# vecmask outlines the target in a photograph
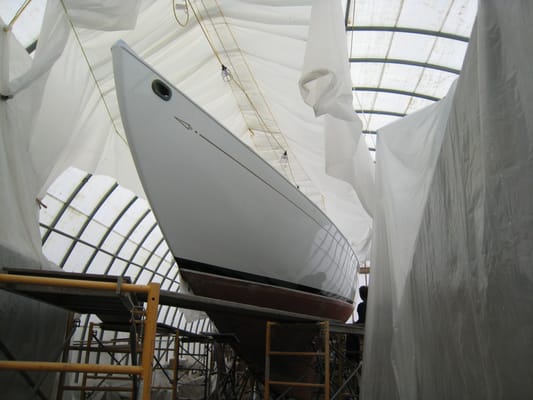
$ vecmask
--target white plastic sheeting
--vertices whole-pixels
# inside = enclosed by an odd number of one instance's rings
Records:
[[[109,48],[117,39],[122,38],[150,63],[247,143],[254,145],[255,138],[242,115],[242,107],[231,88],[220,76],[220,62],[230,64],[239,54],[244,54],[253,78],[267,101],[288,146],[289,163],[299,164],[305,176],[320,194],[319,203],[350,239],[362,260],[368,258],[371,220],[361,206],[355,191],[349,184],[327,175],[324,158],[324,118],[317,118],[301,98],[298,85],[309,27],[311,1],[256,2],[226,1],[222,3],[201,1],[195,5],[210,3],[202,12],[202,28],[206,29],[210,44],[189,9],[189,20],[178,10],[178,22],[174,17],[172,2],[90,1],[48,1],[38,46],[32,60],[15,41],[11,33],[2,31],[2,44],[0,62],[4,72],[0,92],[12,98],[0,103],[2,148],[0,177],[2,185],[0,219],[1,266],[46,268],[47,262],[42,255],[37,219],[38,209],[36,198],[42,198],[53,181],[68,167],[73,166],[92,173],[111,176],[123,186],[143,195],[122,129],[114,92]],[[1,338],[19,359],[31,354],[43,360],[55,356],[53,339],[59,344],[62,338],[63,314],[32,305],[27,308],[3,293],[0,305],[8,312],[2,314]],[[229,26],[232,39],[225,38],[232,46],[221,51],[224,46],[216,43],[217,30],[213,27]],[[29,387],[22,382],[13,386],[13,398],[25,394]],[[44,330],[48,332],[46,344],[39,341],[38,335]],[[88,217],[72,209],[77,221]],[[82,246],[73,250],[80,253],[93,251]],[[60,200],[65,195],[55,192],[59,185],[50,193]],[[34,344],[24,353],[22,349],[28,341]],[[79,226],[74,223],[64,233]],[[77,269],[68,263],[68,269]],[[140,272],[139,277],[150,276]]]
[[[306,176],[320,192],[319,206],[324,207],[352,243],[362,260],[368,259],[370,220],[361,207],[354,190],[326,174],[324,156],[324,120],[315,118],[300,96],[297,83],[302,67],[312,2],[298,1],[279,4],[231,1],[220,4],[213,2],[204,10],[197,6],[202,15],[202,27],[212,42],[211,47],[189,9],[189,21],[180,14],[177,22],[173,15],[171,3],[164,1],[145,3],[134,30],[106,33],[79,27],[80,14],[73,20],[72,2],[66,2],[68,19],[61,5],[50,2],[47,7],[55,9],[56,16],[48,9],[43,29],[50,27],[51,33],[42,32],[42,40],[36,54],[34,64],[42,57],[50,59],[46,50],[53,49],[52,54],[66,41],[63,51],[49,73],[44,94],[45,98],[39,109],[24,107],[23,114],[36,114],[36,128],[30,132],[29,155],[35,172],[40,195],[65,168],[72,166],[91,172],[115,177],[121,185],[142,194],[121,125],[114,92],[109,47],[119,38],[124,39],[134,50],[246,142],[252,143],[254,139],[245,123],[230,86],[220,78],[220,60],[230,65],[231,57],[237,57],[235,49],[226,49],[228,55],[221,53],[215,54],[217,32],[212,31],[215,20],[221,26],[228,25],[253,74],[269,104],[287,143],[290,157],[289,163],[301,165]],[[125,20],[131,21],[131,13],[125,13]],[[74,24],[69,31],[66,21]],[[135,8],[129,1],[125,7]],[[65,40],[64,30],[70,33]]]
[[[32,151],[32,146],[39,128],[36,122],[42,99],[46,97],[44,88],[49,69],[60,55],[69,33],[69,23],[64,17],[60,2],[50,2],[41,33],[44,49],[31,60],[23,47],[18,43],[10,32],[0,31],[0,93],[14,97],[6,101],[0,101],[0,203],[0,266],[42,269],[53,269],[54,265],[43,256],[38,225],[39,210],[36,199],[51,166],[37,163],[38,156],[46,147],[39,148],[40,152]],[[2,359],[56,361],[62,352],[67,316],[65,311],[51,306],[2,291],[0,295],[0,337]],[[3,398],[29,398],[37,394],[48,397],[56,387],[55,375],[44,372],[28,373],[31,384],[17,371],[0,374]],[[55,156],[53,152],[44,156]],[[85,20],[79,14],[79,21]],[[81,4],[71,1],[72,5]]]
[[[531,45],[533,9],[528,1],[506,3],[488,0],[479,3],[478,16],[461,75],[456,87],[442,103],[389,126],[378,134],[378,160],[376,178],[380,200],[375,219],[373,270],[369,299],[363,375],[363,399],[528,399],[533,391],[533,310],[533,254],[531,236],[533,229],[533,203],[530,196],[533,185],[533,84],[531,77],[533,54]],[[399,143],[398,137],[417,137],[417,142]]]
[[[378,159],[373,268],[367,322],[363,392],[365,399],[527,398],[533,390],[529,379],[532,374],[531,252],[532,204],[529,198],[531,183],[533,94],[530,74],[533,56],[527,41],[531,36],[532,7],[526,0],[507,3],[488,0],[480,3],[480,15],[462,76],[446,101],[382,131],[383,152]],[[181,26],[174,18],[169,1],[145,2],[134,30],[104,33],[71,24],[59,2],[50,3],[34,65],[58,57],[49,73],[40,68],[33,76],[49,77],[46,82],[15,85],[22,89],[10,100],[0,102],[1,163],[0,255],[2,264],[44,267],[36,219],[37,207],[35,200],[66,167],[73,165],[87,171],[113,176],[123,185],[142,194],[123,134],[114,97],[109,47],[117,38],[123,38],[143,57],[246,142],[253,142],[231,91],[219,75],[220,65],[194,18]],[[323,196],[326,211],[352,241],[362,260],[367,259],[370,221],[351,186],[326,175],[325,117],[317,118],[301,99],[297,82],[301,76],[311,14],[310,1],[221,2],[224,20],[213,6],[208,12],[230,27],[276,117],[290,149]],[[51,331],[61,317],[38,309],[13,309],[16,301],[6,296],[0,300],[2,309],[1,338],[11,346],[18,344],[32,353],[36,352],[19,334],[26,331],[28,343],[37,343],[26,315],[42,315],[40,329],[49,331],[48,338],[62,336]],[[14,43],[7,53],[5,43],[14,40],[9,33],[1,32],[2,93],[16,92],[14,79],[27,69],[32,60]],[[48,341],[37,348],[52,347]],[[357,137],[347,137],[355,145]]]
[[[366,144],[361,135],[362,124],[352,108],[353,99],[347,52],[344,41],[345,33],[341,23],[343,18],[340,7],[334,7],[328,0],[315,0],[313,4],[309,37],[306,49],[303,72],[299,83],[303,99],[311,106],[317,116],[325,115],[325,169],[330,175],[343,180],[352,185],[367,213],[372,216],[374,204],[374,170]]]
[[[2,137],[4,141],[2,162],[6,164],[2,170],[2,178],[5,182],[2,203],[5,207],[1,214],[2,228],[0,239],[0,244],[24,256],[38,260],[43,263],[38,226],[38,208],[35,200],[43,189],[43,185],[51,178],[51,173],[58,162],[58,153],[66,147],[76,145],[68,135],[60,136],[61,130],[49,125],[44,125],[42,120],[47,118],[45,105],[49,100],[50,95],[59,100],[61,88],[49,88],[48,78],[52,67],[61,55],[71,32],[71,24],[78,23],[85,27],[94,20],[94,9],[90,8],[85,17],[78,11],[82,2],[68,1],[76,17],[72,19],[67,19],[61,2],[49,2],[47,7],[41,32],[41,44],[34,59],[30,59],[23,48],[18,44],[10,32],[2,32],[2,71],[1,94],[12,98],[0,104],[2,113]],[[133,25],[131,13],[124,11],[132,9],[131,5],[123,5],[121,9],[111,2],[107,2],[110,9],[102,7],[102,13],[112,15],[113,10],[115,18],[108,18],[112,21],[102,25],[102,20],[98,19],[98,28],[111,29],[113,23],[119,28]],[[68,121],[63,109],[63,114],[53,116],[55,125],[64,126]],[[79,115],[75,113],[70,116],[72,122]],[[24,249],[19,247],[29,245],[33,247]],[[120,15],[126,15],[120,24]]]

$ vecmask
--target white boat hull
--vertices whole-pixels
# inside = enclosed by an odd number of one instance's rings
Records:
[[[196,294],[237,300],[241,302],[319,315],[328,319],[346,320],[352,312],[355,291],[357,260],[349,243],[325,214],[275,170],[232,134],[141,60],[124,43],[118,42],[112,49],[117,93],[123,122],[135,163],[149,201],[183,276]],[[291,299],[300,299],[296,311]],[[238,292],[227,292],[229,287],[240,288]],[[269,296],[257,298],[258,291]],[[327,304],[323,309],[316,305],[321,303]]]

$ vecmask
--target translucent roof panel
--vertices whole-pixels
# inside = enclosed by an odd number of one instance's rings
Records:
[[[364,31],[352,31],[347,33],[348,45],[350,57],[383,57],[387,54],[393,34],[392,32]]]
[[[349,0],[347,5],[349,9],[347,14],[350,18],[349,25],[357,25],[361,26],[370,25],[395,25],[402,7],[402,3],[394,0],[384,0],[380,1],[368,0],[362,0],[358,1],[354,0]]]
[[[351,66],[351,74],[354,93],[354,108],[363,121],[363,130],[373,132],[401,117],[429,105],[445,96],[451,85],[457,78],[460,72],[477,10],[477,1],[473,0],[405,0],[401,2],[389,0],[347,0],[346,5],[346,26],[348,49]],[[366,140],[373,143],[372,138]]]
[[[450,68],[461,69],[464,57],[468,44],[467,42],[453,40],[445,38],[436,38],[433,45],[433,50],[427,60],[429,64],[438,65],[449,66]]]
[[[104,176],[94,176],[75,168],[69,168],[51,185],[42,201],[43,205],[40,214],[40,223],[44,254],[50,260],[66,271],[129,277],[135,283],[159,282],[163,290],[177,291],[180,286],[178,267],[159,228],[147,202],[139,198],[130,191],[118,185],[114,179]],[[206,322],[199,325],[186,322],[181,312],[162,307],[159,312],[159,322],[178,327],[200,327],[206,332]]]

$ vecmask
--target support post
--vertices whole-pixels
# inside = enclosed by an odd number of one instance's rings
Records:
[[[265,350],[266,348],[265,355],[265,373],[264,396],[264,400],[270,400],[270,360],[271,338],[271,328],[273,324],[271,321],[267,321],[266,328],[266,341]]]
[[[143,393],[142,400],[150,400],[151,393],[152,369],[152,362],[155,346],[155,339],[157,324],[157,312],[159,303],[160,285],[156,283],[151,283],[147,285],[149,287],[146,304],[146,313],[143,342],[142,363]]]
[[[324,330],[324,358],[325,368],[324,397],[325,400],[330,400],[330,330],[329,321],[322,322]]]

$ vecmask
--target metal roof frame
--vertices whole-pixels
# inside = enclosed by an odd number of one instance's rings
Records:
[[[363,113],[370,116],[364,123],[363,135],[375,135],[379,125],[378,120],[372,119],[372,115],[383,115],[400,118],[404,117],[409,112],[414,111],[413,107],[405,108],[402,113],[395,109],[388,109],[379,104],[377,95],[381,93],[435,102],[441,100],[441,97],[431,94],[421,93],[417,82],[412,91],[404,88],[387,86],[381,86],[385,72],[382,66],[379,73],[379,81],[375,86],[356,84],[352,87],[352,92],[363,92],[374,93],[372,105],[353,110],[359,114]],[[395,25],[390,23],[371,25],[357,25],[356,10],[356,0],[347,0],[346,3],[344,24],[346,33],[357,32],[381,32],[385,34],[392,34],[389,44],[390,47],[395,33],[421,35],[436,39],[440,38],[464,44],[469,42],[470,38],[462,33],[446,31],[445,29],[428,29],[422,24],[418,26],[407,26],[400,24],[400,14],[403,6],[399,7]],[[349,54],[349,62],[353,65],[359,63],[376,63],[384,66],[394,64],[403,65],[415,68],[439,71],[447,74],[460,75],[460,68],[440,63],[431,63],[428,58],[421,60],[407,58],[389,57],[389,50],[384,57],[354,57]],[[455,1],[450,1],[442,20],[443,22],[448,18],[448,14],[454,5]],[[369,142],[369,151],[375,151],[373,145]],[[418,73],[418,83],[423,75]],[[400,104],[405,104],[405,100],[401,100]],[[418,108],[425,103],[418,103]],[[411,99],[408,105],[412,105]]]
[[[425,35],[444,38],[446,39],[455,40],[467,43],[469,42],[469,37],[464,36],[451,33],[447,32],[431,30],[421,29],[409,27],[387,26],[354,26],[350,25],[346,27],[346,31],[369,31],[392,32],[397,32],[415,34]]]
[[[379,87],[369,87],[355,86],[351,88],[354,91],[365,91],[369,92],[388,93],[401,95],[406,96],[419,98],[432,101],[437,101],[441,98],[433,96],[420,93],[412,91],[408,91],[396,89]]]
[[[459,69],[453,68],[438,64],[434,64],[412,60],[402,59],[389,58],[371,57],[353,57],[349,58],[349,63],[375,63],[394,64],[398,64],[432,69],[459,75],[460,71]]]
[[[355,109],[357,110],[353,110],[358,114],[368,114],[385,115],[397,117],[403,117],[408,114],[398,112],[385,110],[365,109]]]
[[[117,233],[116,228],[126,215],[141,198],[134,195],[119,208],[101,235],[93,240],[85,240],[82,236],[97,213],[105,204],[111,200],[111,195],[119,186],[117,182],[111,182],[104,192],[97,198],[93,207],[87,212],[79,216],[84,219],[75,233],[66,232],[60,226],[62,221],[71,217],[73,209],[79,215],[79,211],[74,209],[73,202],[85,197],[90,189],[89,181],[99,178],[90,174],[80,174],[77,182],[72,187],[62,200],[52,196],[61,204],[50,223],[39,222],[42,229],[42,243],[44,248],[53,234],[67,240],[64,252],[60,255],[61,261],[57,263],[60,268],[64,269],[69,258],[74,251],[79,246],[90,249],[85,258],[78,260],[77,267],[78,272],[86,274],[93,268],[98,254],[109,256],[109,261],[99,267],[104,275],[111,273],[112,266],[118,261],[122,264],[119,274],[128,275],[129,266],[139,269],[131,277],[133,283],[142,283],[147,278],[141,274],[146,271],[149,275],[148,281],[154,279],[162,283],[168,290],[175,291],[180,285],[178,267],[174,259],[169,258],[170,251],[163,238],[155,238],[153,245],[146,246],[147,240],[157,227],[157,223],[145,219],[152,214],[150,209],[139,209],[140,213],[133,215],[135,219],[128,220],[128,231],[121,234],[122,238],[115,246],[116,250],[110,251],[106,250],[105,245],[112,232]],[[164,307],[160,310],[158,319],[164,323],[192,331],[208,331],[212,329],[209,320],[205,319],[193,322],[186,321],[181,313],[168,307]],[[127,243],[135,246],[129,255],[125,257],[119,255]],[[84,319],[81,335],[84,335],[91,317],[87,315]],[[142,250],[146,256],[142,262],[138,262],[134,259]],[[141,236],[133,242],[131,237],[138,229],[142,229]],[[164,262],[166,270],[160,270]],[[157,253],[158,259],[153,258]]]

